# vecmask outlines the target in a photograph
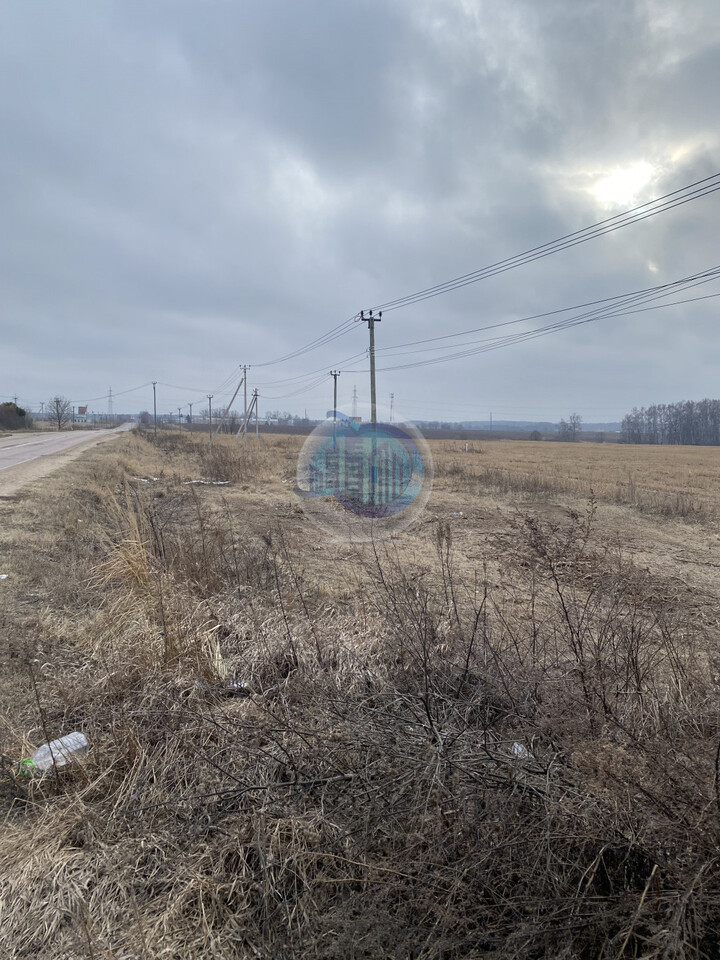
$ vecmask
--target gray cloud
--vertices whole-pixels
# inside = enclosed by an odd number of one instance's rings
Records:
[[[0,46],[0,192],[5,228],[0,236],[0,287],[3,327],[0,391],[38,402],[57,390],[81,400],[155,379],[189,388],[163,388],[162,401],[169,409],[225,382],[239,362],[259,364],[305,344],[365,306],[434,284],[563,234],[718,170],[719,16],[710,0],[678,13],[670,0],[638,0],[625,4],[552,2],[501,4],[468,0],[260,3],[83,0],[70,5],[6,6]],[[589,419],[617,416],[632,405],[716,393],[716,308],[712,301],[610,320],[497,352],[378,378],[382,395],[394,391],[409,415],[558,417],[576,408]],[[715,264],[718,203],[713,197],[536,264],[387,316],[377,333],[384,346],[521,316],[664,282]],[[254,371],[268,405],[325,412],[331,392],[327,384],[284,402],[282,379],[329,367],[365,348],[367,336],[359,324],[347,336],[294,362]],[[650,178],[625,197],[602,203],[591,189],[606,176],[646,163]],[[341,378],[341,397],[367,393],[366,374],[346,372]],[[148,390],[126,395],[128,410],[149,405]]]

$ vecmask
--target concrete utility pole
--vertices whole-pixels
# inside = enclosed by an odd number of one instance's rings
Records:
[[[333,412],[333,449],[336,449],[336,431],[337,409],[337,380],[340,374],[340,371],[329,371],[334,380],[334,389]]]
[[[390,420],[391,424],[393,422],[394,406],[394,393],[390,393]]]
[[[155,438],[157,435],[157,416],[156,393],[156,386],[157,382],[152,382],[153,390],[153,403],[154,425],[154,430]]]
[[[357,418],[357,389],[355,384],[353,390],[352,413],[352,418]]]
[[[247,367],[245,364],[243,368],[244,400],[244,420],[247,425],[248,410],[247,401]]]
[[[362,310],[361,312],[361,320],[368,323],[369,337],[370,379],[371,403],[371,422],[374,426],[377,422],[376,397],[375,354],[374,326],[376,322],[380,322],[382,318],[381,310],[375,318],[371,309],[366,319]],[[372,436],[372,448],[370,470],[370,501],[374,506],[377,502],[377,438],[374,430]]]
[[[247,440],[248,426],[254,411],[256,419],[256,437],[259,436],[258,419],[259,394],[257,389],[254,388],[250,405],[239,429],[238,434],[242,431],[243,436],[243,440]]]
[[[178,422],[180,426],[181,424],[181,415],[182,417],[181,411],[181,407],[178,407]]]
[[[193,402],[189,402],[189,422],[191,428],[192,426],[192,412]]]
[[[340,371],[330,371],[330,375],[334,380],[334,389],[333,412],[333,419],[336,420],[337,408],[337,380],[340,374]]]
[[[212,444],[212,400],[214,395],[206,395],[209,402],[209,415],[210,437],[210,441]]]
[[[382,321],[382,311],[380,311],[377,317],[374,317],[372,310],[369,310],[367,319],[361,310],[361,321],[368,323],[370,344],[369,348],[370,368],[371,411],[371,421],[374,425],[377,421],[376,408],[376,388],[375,365],[375,351],[374,328],[375,323]]]
[[[222,414],[216,431],[214,436],[216,436],[220,432],[227,417],[230,414],[232,406],[239,391],[245,380],[245,376],[242,377],[230,401],[226,406]],[[214,437],[210,440],[212,444]]]

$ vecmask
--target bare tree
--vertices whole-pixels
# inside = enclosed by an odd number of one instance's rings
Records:
[[[48,401],[47,407],[49,418],[56,424],[59,432],[64,425],[70,421],[72,416],[72,408],[71,401],[64,397],[60,396],[56,396]]]
[[[582,429],[582,417],[576,413],[572,413],[567,421],[563,419],[560,422],[558,430],[559,434],[561,440],[574,442],[579,439],[578,435]]]
[[[639,410],[635,408],[622,419],[621,442],[644,444],[683,444],[720,445],[720,400],[707,398],[700,401],[682,401],[677,403],[654,405]]]
[[[579,434],[582,430],[582,417],[576,413],[570,414],[569,422],[571,430],[571,437],[572,441],[579,440]]]

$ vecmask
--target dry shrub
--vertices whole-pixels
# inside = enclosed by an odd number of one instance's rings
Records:
[[[162,493],[122,483],[104,510],[106,557],[95,565],[95,589],[103,591],[103,610],[77,644],[57,651],[53,672],[39,679],[38,689],[46,725],[84,728],[95,747],[84,766],[15,788],[0,845],[0,912],[8,957],[351,958],[579,957],[708,958],[718,956],[718,704],[713,644],[687,614],[664,601],[653,583],[613,547],[596,541],[593,503],[563,526],[519,516],[520,553],[506,558],[505,584],[495,587],[487,574],[465,582],[456,569],[450,527],[437,522],[434,563],[410,568],[391,545],[378,545],[355,558],[362,571],[350,611],[304,583],[301,561],[280,530],[253,537],[231,513],[178,483]]]
[[[154,450],[168,466],[177,473],[179,468],[184,470],[186,480],[200,480],[219,483],[237,482],[244,483],[265,479],[273,471],[273,451],[266,442],[260,448],[253,437],[244,441],[236,436],[224,434],[213,436],[212,443],[208,434],[166,430],[158,433],[156,437],[151,433],[139,433],[139,441],[147,448]],[[284,449],[288,443],[272,444]]]

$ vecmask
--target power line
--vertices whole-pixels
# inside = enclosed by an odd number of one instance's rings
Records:
[[[284,384],[310,378],[326,369],[326,365],[304,374],[299,375],[292,377],[286,377],[276,380],[259,382],[258,386],[271,387],[280,384]],[[354,360],[367,356],[367,348],[356,353],[337,362],[337,366],[351,362]]]
[[[394,310],[435,297],[543,258],[649,218],[720,190],[720,173],[716,173],[626,211],[528,250],[523,253],[498,261],[473,272],[376,306],[372,311]],[[279,358],[255,366],[267,366],[288,361],[327,344],[349,332],[357,321],[365,318],[362,314],[356,314],[306,345]],[[465,355],[457,353],[442,358],[382,368],[386,370],[406,369],[430,363],[444,362]],[[552,332],[548,329],[524,334],[493,346],[487,345],[489,349]],[[281,396],[290,396],[313,389],[313,385]],[[371,379],[374,380],[374,355],[371,355]],[[581,322],[579,318],[575,318],[569,325]],[[481,352],[484,348],[480,347],[473,352]],[[374,382],[370,388],[373,395]]]
[[[485,342],[482,346],[431,359],[404,364],[379,368],[384,371],[415,368],[449,361],[455,359],[460,359],[534,339],[575,326],[592,322],[601,319],[626,316],[638,313],[651,311],[681,304],[720,297],[720,293],[698,297],[690,298],[665,304],[657,304],[653,306],[605,313],[590,317],[576,317],[529,331],[499,338],[492,338]],[[355,369],[351,372],[359,372]]]
[[[287,393],[273,396],[269,395],[263,395],[263,399],[272,399],[270,400],[283,399],[300,395],[316,388],[330,379],[330,375],[326,373],[325,375],[318,378],[310,384],[299,388]]]
[[[114,391],[112,394],[113,397],[124,395],[144,389],[152,385],[151,380],[141,385],[121,391]],[[109,399],[109,394],[107,393],[98,397],[86,398],[84,402],[90,403],[96,401]],[[80,402],[78,401],[70,401],[73,402]]]
[[[455,346],[461,348],[441,356],[380,368],[384,370],[409,369],[466,357],[563,330],[573,326],[608,318],[627,315],[716,297],[720,294],[693,297],[649,306],[643,306],[720,278],[720,265],[673,282],[579,305],[517,319],[490,324],[460,334],[441,337],[415,342],[420,344],[438,340],[443,341],[451,337],[498,328],[584,308],[590,306],[595,308],[532,330],[501,336],[473,340]],[[413,352],[434,352],[448,348],[446,344],[412,351],[406,350],[413,343],[408,343],[382,349],[390,356],[399,354],[405,356]],[[354,367],[346,372],[367,372]]]
[[[619,301],[635,299],[666,290],[674,293],[679,288],[692,286],[716,279],[720,270],[719,265],[675,281],[606,298],[602,298],[566,307],[505,321],[500,321],[451,334],[442,335],[378,348],[377,352],[387,352],[432,343],[450,340],[476,333],[540,319],[589,307],[598,307],[602,305],[618,305]]]
[[[326,333],[316,338],[306,345],[283,356],[262,363],[254,364],[255,367],[263,367],[282,363],[300,356],[327,344],[349,333],[359,315],[355,314]]]
[[[386,311],[398,309],[434,297],[499,274],[620,229],[720,190],[720,176],[719,172],[619,214],[535,247],[514,256],[500,260],[477,270],[404,296],[375,305],[372,309]]]
[[[667,211],[720,190],[720,172],[694,182],[626,211],[530,249],[520,254],[498,261],[472,272],[375,306],[374,311],[393,310],[437,296],[510,270],[561,251]],[[328,344],[350,332],[361,316],[357,313],[302,347],[274,359],[253,366],[262,367],[287,362]]]
[[[649,218],[720,190],[720,173],[716,173],[619,214],[530,249],[520,254],[497,261],[480,269],[378,305],[373,310],[393,310],[437,296],[529,263]],[[440,357],[380,369],[386,370],[407,369],[432,363],[443,362],[539,336],[585,322],[607,316],[621,316],[633,311],[601,313],[572,318],[546,327],[508,337],[498,338],[470,351],[460,351]],[[287,362],[328,344],[349,333],[360,318],[359,313],[354,315],[303,346],[274,359],[255,365],[261,367]],[[381,349],[392,357],[393,350],[464,336],[470,333],[549,315],[553,312],[478,328],[473,330]],[[309,391],[325,380],[326,376],[270,400]],[[191,387],[162,383],[164,387],[198,394],[205,392]],[[114,396],[121,396],[150,387],[151,381],[119,392]],[[273,383],[306,380],[319,370],[313,372]],[[236,375],[235,370],[213,393],[219,394]],[[347,363],[366,355],[364,351],[341,362]],[[88,403],[110,398],[106,395],[87,399]],[[580,307],[592,306],[605,301],[595,301]],[[626,297],[639,296],[648,291],[640,291]],[[616,302],[611,309],[616,309],[620,304]],[[677,303],[692,302],[686,299]],[[606,311],[610,308],[610,298]]]
[[[185,386],[158,381],[158,385],[177,390],[198,394],[203,393],[203,389],[189,386]],[[235,374],[232,378],[228,378],[220,387],[215,388],[212,392],[220,394],[223,392],[223,388],[228,386],[236,378]],[[229,393],[229,388],[224,391]],[[205,393],[205,399],[207,396],[207,390]]]

